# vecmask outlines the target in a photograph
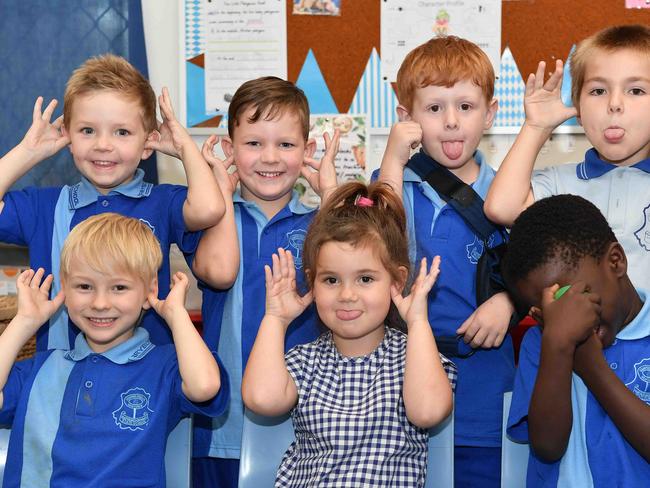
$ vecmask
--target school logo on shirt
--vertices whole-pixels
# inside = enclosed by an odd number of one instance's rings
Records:
[[[297,229],[292,231],[287,234],[287,239],[290,247],[286,250],[290,250],[294,258],[295,266],[299,270],[302,266],[302,251],[304,242],[306,235],[306,231],[302,229]]]
[[[121,429],[134,431],[139,430],[144,430],[150,419],[150,414],[154,412],[149,407],[150,394],[146,392],[143,388],[136,387],[128,390],[121,394],[121,406],[112,413],[116,423]]]
[[[626,383],[626,386],[641,400],[650,405],[650,358],[645,358],[634,365],[635,373],[635,377],[630,383]]]
[[[648,225],[650,218],[650,205],[649,205],[643,209],[643,225],[634,234],[642,248],[643,248],[647,251],[650,251],[650,229]]]
[[[474,241],[466,245],[467,257],[469,259],[470,263],[476,265],[483,252],[484,245],[481,239],[474,235]]]

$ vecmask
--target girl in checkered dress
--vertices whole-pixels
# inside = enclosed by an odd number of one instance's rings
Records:
[[[292,254],[280,248],[273,258],[273,268],[265,267],[267,293],[266,311],[244,373],[242,392],[244,402],[249,409],[261,415],[276,416],[291,411],[296,438],[284,456],[278,471],[275,487],[422,487],[426,476],[428,429],[445,419],[452,410],[452,390],[456,377],[456,367],[439,353],[427,318],[427,295],[439,273],[439,257],[435,258],[429,271],[424,259],[408,296],[402,295],[409,273],[409,264],[405,214],[400,200],[387,185],[376,183],[370,185],[354,182],[341,186],[325,203],[309,228],[303,250],[303,262],[310,291],[301,297],[296,289],[295,270]],[[284,335],[287,327],[313,300],[326,331],[314,342],[296,347],[284,354]],[[400,327],[400,316],[406,323],[408,335]]]

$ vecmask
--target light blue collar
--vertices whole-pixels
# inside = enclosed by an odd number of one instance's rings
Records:
[[[117,364],[124,364],[140,360],[146,356],[155,347],[149,340],[149,334],[147,330],[141,327],[137,327],[134,332],[134,335],[126,341],[100,354],[98,354]],[[65,353],[65,358],[75,361],[80,361],[84,359],[89,355],[96,354],[90,347],[87,342],[83,333],[79,333],[75,338],[75,348]]]
[[[300,200],[300,196],[296,190],[292,190],[292,196],[287,206],[290,211],[294,214],[302,215],[314,211],[314,208],[309,207],[303,204]],[[254,208],[263,213],[259,207],[255,202],[247,200],[242,197],[239,188],[233,195],[233,203],[241,203],[250,208]]]
[[[69,210],[75,210],[84,207],[96,202],[98,197],[102,195],[91,182],[83,176],[81,181],[70,188],[69,195]],[[144,177],[144,172],[141,168],[137,168],[132,180],[110,191],[109,195],[119,194],[133,198],[140,198],[149,196],[154,185],[143,181]]]
[[[650,302],[646,300],[647,294],[646,290],[642,289],[637,289],[638,294],[643,302],[643,306],[635,318],[616,335],[616,339],[627,340],[636,340],[650,336]]]
[[[577,165],[576,170],[577,177],[582,180],[586,180],[599,177],[621,166],[611,163],[603,161],[599,156],[595,148],[591,148],[586,152],[584,162]],[[638,169],[650,174],[650,158],[647,158],[629,167]]]

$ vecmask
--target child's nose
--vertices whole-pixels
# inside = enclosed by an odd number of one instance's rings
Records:
[[[444,118],[445,128],[448,130],[453,130],[458,128],[458,119],[457,115],[454,110],[447,110],[445,114],[445,120]]]
[[[608,108],[610,113],[615,113],[623,111],[623,98],[619,92],[613,92],[609,98],[609,106]]]
[[[339,296],[340,300],[345,301],[352,301],[356,300],[356,293],[353,286],[345,284],[341,286]]]
[[[275,147],[271,145],[267,145],[262,152],[262,160],[263,162],[272,163],[277,161],[277,152]]]
[[[109,135],[104,134],[100,134],[95,140],[95,145],[96,149],[103,150],[110,150],[112,147],[111,139]]]
[[[103,292],[99,291],[94,294],[93,299],[92,305],[94,309],[99,310],[104,310],[110,307],[107,295]]]

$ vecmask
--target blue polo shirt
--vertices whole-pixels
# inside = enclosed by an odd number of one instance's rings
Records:
[[[41,267],[54,275],[52,297],[60,288],[60,253],[66,237],[74,226],[91,216],[107,212],[113,212],[140,219],[151,228],[160,243],[163,256],[162,265],[158,274],[159,296],[164,297],[169,293],[170,276],[169,253],[171,244],[177,244],[182,252],[193,252],[196,248],[200,234],[187,232],[182,211],[188,188],[177,185],[154,185],[143,181],[144,171],[138,169],[133,180],[103,195],[85,178],[75,185],[58,188],[27,188],[23,190],[8,192],[4,197],[4,207],[0,215],[0,241],[29,247],[30,265],[34,270]],[[38,351],[50,349],[71,349],[78,330],[68,319],[66,310],[63,306],[50,321],[49,326],[40,327],[37,337],[37,347]],[[142,324],[150,333],[152,342],[156,344],[172,343],[171,333],[162,319],[153,311],[146,312]]]
[[[573,424],[566,452],[559,461],[552,463],[541,462],[531,451],[529,455],[527,478],[527,487],[641,487],[650,485],[650,466],[626,440],[602,407],[577,375],[573,373],[571,394],[572,398]],[[617,377],[640,399],[650,405],[649,377],[650,363],[650,304],[646,299],[648,292],[637,290],[644,304],[638,315],[618,333],[613,344],[603,351],[606,360]],[[528,442],[528,411],[538,370],[541,350],[542,330],[535,326],[527,332],[522,342],[508,423],[508,435],[521,442]]]
[[[244,406],[241,396],[242,375],[265,311],[265,296],[264,264],[272,265],[271,256],[280,248],[290,250],[295,260],[298,288],[301,294],[306,291],[302,266],[302,248],[307,229],[316,211],[300,203],[298,195],[294,192],[291,201],[269,221],[256,203],[244,200],[238,192],[233,196],[238,237],[240,249],[240,267],[235,283],[230,289],[223,291],[213,289],[203,283],[198,283],[203,292],[202,314],[204,328],[203,337],[211,350],[216,349],[229,374],[231,395],[229,406],[225,414],[215,419],[195,417],[194,456],[239,459],[240,453]],[[288,327],[285,342],[285,351],[296,345],[313,341],[320,334],[315,307],[311,306]]]
[[[571,194],[581,196],[594,204],[606,218],[616,237],[623,247],[629,262],[628,275],[636,288],[650,289],[650,190],[650,157],[631,166],[620,166],[603,161],[593,147],[586,153],[583,162],[576,164],[563,164],[534,171],[531,182],[535,200],[558,194]]]
[[[221,389],[213,400],[199,404],[192,403],[183,393],[174,345],[153,346],[145,329],[138,328],[132,338],[101,354],[93,353],[82,334],[77,335],[74,349],[69,351],[55,350],[40,352],[32,359],[16,363],[12,369],[3,392],[4,400],[0,415],[0,424],[13,424],[9,445],[3,487],[116,487],[165,487],[164,453],[168,434],[183,416],[190,413],[217,415],[224,410],[229,395],[227,375],[221,365]]]
[[[413,263],[419,263],[424,256],[430,261],[436,254],[441,256],[440,274],[429,295],[428,304],[429,321],[436,337],[455,336],[458,328],[477,309],[475,282],[477,262],[483,252],[483,242],[469,227],[461,216],[437,194],[433,188],[407,167],[404,172],[403,200],[407,218],[410,258]],[[511,390],[514,373],[514,357],[512,341],[508,333],[500,347],[489,349],[478,349],[468,358],[451,357],[458,369],[458,380],[455,392],[455,445],[462,446],[501,447],[502,400],[504,392]],[[494,170],[486,163],[481,153],[477,150],[474,157],[479,166],[479,175],[471,187],[484,199],[495,174]],[[491,247],[501,242],[501,236],[494,234],[489,243]]]

